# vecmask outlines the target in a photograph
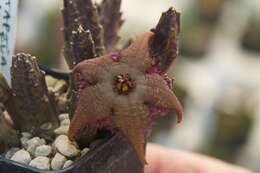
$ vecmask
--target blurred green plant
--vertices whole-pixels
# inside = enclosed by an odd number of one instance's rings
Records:
[[[247,140],[248,135],[251,129],[252,124],[253,120],[251,116],[250,117],[250,113],[245,110],[238,110],[234,112],[226,112],[223,110],[219,109],[215,111],[217,116],[216,128],[215,132],[211,138],[210,142],[208,143],[206,147],[202,149],[203,152],[218,158],[231,162],[235,162],[236,160],[236,155],[242,146]]]
[[[40,64],[48,65],[49,66],[53,66],[57,65],[57,64],[59,57],[60,59],[63,42],[62,34],[61,29],[62,20],[60,15],[59,15],[58,11],[54,11],[47,13],[41,23],[41,31],[39,32],[38,41],[39,44],[35,45],[35,47],[33,47],[31,51],[33,55],[37,57]]]

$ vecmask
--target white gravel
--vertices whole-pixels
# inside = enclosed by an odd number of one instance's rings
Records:
[[[22,143],[23,148],[27,148],[29,146],[27,144],[28,140],[32,138],[32,134],[25,132],[23,132],[21,133],[22,137],[20,139],[21,145]]]
[[[50,155],[52,151],[52,147],[48,145],[40,145],[42,146],[38,146],[35,151],[34,155],[35,157],[42,156],[49,156]]]
[[[63,169],[67,168],[73,164],[73,161],[71,160],[67,160],[64,165],[63,168]]]
[[[46,143],[46,141],[45,140],[38,137],[33,137],[35,138],[30,139],[26,142],[27,144],[27,150],[30,154],[34,155],[35,151],[38,146],[45,145]]]
[[[29,164],[30,160],[31,162],[31,157],[28,151],[26,151],[22,149],[22,150],[17,151],[11,158],[11,160],[15,161],[19,163],[26,164],[26,165]]]
[[[60,114],[59,117],[60,123],[60,127],[59,127],[53,131],[56,135],[56,139],[53,141],[45,141],[45,139],[35,136],[30,133],[24,132],[21,133],[20,142],[21,140],[21,148],[12,148],[7,151],[5,155],[5,158],[27,165],[43,170],[59,170],[67,168],[72,165],[75,160],[84,155],[89,151],[89,148],[85,148],[81,150],[78,148],[77,144],[69,140],[68,136],[67,136],[69,128],[70,122],[68,114]]]
[[[61,126],[58,128],[54,130],[55,134],[60,135],[67,135],[68,134],[69,126],[67,125],[65,126]]]
[[[40,156],[38,157],[37,157],[31,161],[29,165],[36,168],[43,170],[50,170],[50,159],[47,157]]]
[[[51,168],[54,170],[61,170],[59,169],[63,168],[64,165],[67,160],[66,157],[58,153],[57,152],[51,162]]]
[[[89,150],[89,148],[85,148],[81,150],[81,156],[85,155]]]
[[[57,137],[54,143],[55,148],[62,154],[65,156],[70,157],[68,158],[73,157],[78,156],[80,152],[76,145],[77,144],[75,144],[69,140],[67,136],[65,135],[61,135]]]
[[[11,158],[16,152],[20,150],[19,148],[12,148],[8,150],[5,154],[5,158],[7,159],[11,159]]]
[[[69,115],[66,113],[62,114],[61,113],[58,117],[60,121],[62,121],[66,119],[69,119]]]
[[[66,126],[70,125],[70,120],[69,119],[65,119],[61,121],[60,125],[62,126]]]

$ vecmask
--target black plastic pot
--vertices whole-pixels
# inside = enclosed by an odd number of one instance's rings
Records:
[[[46,171],[40,170],[20,164],[0,157],[0,173],[143,173],[143,167],[141,163],[138,159],[133,149],[127,141],[127,140],[118,134],[109,139],[105,142],[97,146],[87,154],[78,160],[72,165],[68,168],[63,170],[57,171]]]

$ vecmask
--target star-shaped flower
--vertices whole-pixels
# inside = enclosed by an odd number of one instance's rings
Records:
[[[136,41],[127,48],[117,53],[112,53],[96,58],[83,61],[76,66],[73,71],[73,80],[78,85],[79,91],[79,100],[69,131],[69,136],[71,140],[76,139],[84,127],[91,126],[97,129],[101,128],[114,129],[119,131],[127,138],[134,148],[140,160],[145,163],[144,150],[146,130],[151,127],[151,123],[156,116],[154,115],[162,116],[170,110],[176,110],[179,123],[181,121],[183,112],[180,104],[174,93],[169,86],[168,80],[163,75],[158,73],[154,64],[153,59],[149,52],[149,44],[154,35],[151,31],[140,36]]]

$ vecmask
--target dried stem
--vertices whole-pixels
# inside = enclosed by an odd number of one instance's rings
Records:
[[[6,104],[6,108],[14,122],[16,129],[33,133],[41,136],[46,130],[50,130],[58,126],[57,111],[54,103],[52,103],[50,98],[48,92],[43,72],[39,68],[35,58],[28,54],[18,54],[13,57],[13,60],[11,70],[12,77],[11,81],[12,85],[12,95],[8,100]],[[49,124],[49,127],[46,126],[46,123]]]
[[[19,139],[15,129],[13,127],[5,118],[3,113],[4,107],[4,105],[10,97],[11,95],[11,91],[5,79],[1,73],[0,74],[0,115],[0,153],[2,153],[4,152],[11,147],[17,146],[19,143]]]
[[[7,82],[2,74],[0,72],[0,103],[5,104],[7,100],[8,100],[11,95],[11,90],[7,83]]]
[[[62,11],[63,15],[64,29],[63,27],[64,32],[64,36],[65,48],[64,55],[68,64],[70,68],[73,68],[73,65],[75,61],[76,61],[74,57],[73,42],[72,32],[76,30],[76,26],[77,16],[76,11],[73,4],[73,1],[69,0],[64,0],[64,8]]]
[[[63,11],[64,25],[65,50],[65,56],[69,65],[71,69],[78,63],[86,59],[94,58],[99,55],[103,54],[104,50],[103,36],[103,29],[99,21],[99,17],[95,6],[91,0],[64,0],[64,7]],[[71,90],[70,94],[71,96],[70,117],[73,114],[75,109],[77,100],[75,95],[73,91],[75,89],[72,83],[70,89]]]
[[[64,17],[64,28],[65,50],[65,57],[71,69],[79,62],[85,59],[93,58],[96,56],[102,55],[104,52],[104,48],[103,35],[104,35],[102,26],[100,25],[99,18],[97,10],[95,6],[91,0],[64,0],[63,19]]]
[[[172,8],[169,9],[169,10],[163,13],[155,29],[151,30],[155,33],[154,38],[151,43],[151,52],[150,52],[153,57],[154,58],[156,67],[163,73],[168,69],[177,56],[178,52],[177,43],[177,37],[180,31],[180,15],[177,11]]]
[[[101,26],[100,21],[96,5],[95,6],[92,2],[92,0],[74,0],[78,14],[78,20],[84,29],[85,30],[90,30],[90,31],[92,35],[95,47],[95,49],[97,56],[99,56],[103,54],[105,50],[104,45],[104,33],[102,25]]]
[[[94,58],[94,57],[102,55],[104,52],[104,40],[103,42],[104,37],[103,28],[100,23],[97,9],[95,5],[93,4],[91,0],[64,0],[64,7],[63,11],[64,25],[65,49],[65,56],[71,69],[78,63],[86,59]],[[71,96],[70,101],[71,101],[70,110],[70,116],[71,118],[76,107],[77,100],[75,95],[73,83],[72,83],[70,88],[71,92]]]
[[[96,53],[94,43],[90,30],[84,30],[81,25],[80,25],[77,31],[73,33],[73,50],[75,50],[74,52],[75,64],[77,64],[85,59],[89,59],[95,57],[96,57]]]
[[[104,29],[104,41],[106,49],[109,51],[113,50],[116,44],[119,40],[120,38],[118,35],[119,30],[121,27],[124,21],[122,19],[122,14],[120,11],[121,4],[121,0],[103,0],[99,7],[98,6],[99,11],[100,19],[102,25]]]
[[[12,147],[18,146],[19,144],[19,139],[15,129],[13,127],[5,118],[1,107],[0,114],[0,153],[2,153],[6,151],[8,149]]]

